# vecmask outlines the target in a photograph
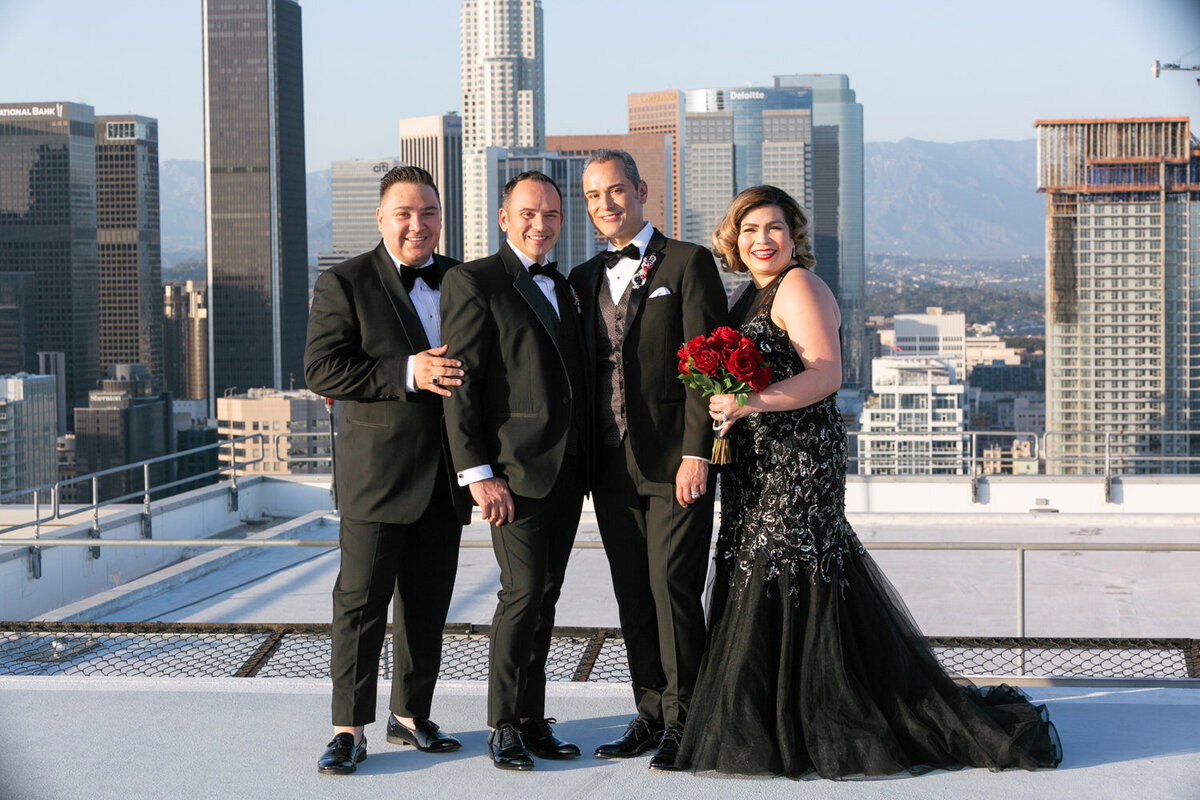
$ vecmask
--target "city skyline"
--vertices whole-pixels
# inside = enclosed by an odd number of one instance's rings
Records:
[[[716,25],[722,7],[710,2],[691,3],[685,16],[677,4],[641,5],[620,0],[608,5],[611,16],[637,18],[648,34],[624,39],[625,57],[603,58],[574,32],[596,27],[588,9],[547,0],[545,8],[546,134],[555,135],[622,133],[626,131],[626,97],[629,93],[759,83],[763,75],[811,72],[848,74],[864,107],[864,141],[1033,139],[1035,118],[1200,116],[1200,94],[1190,72],[1151,78],[1151,60],[1200,63],[1200,5],[1182,0],[1032,3],[1009,4],[1003,14],[957,7],[952,15],[932,6],[779,9],[764,0],[742,2],[736,16],[745,26]],[[201,159],[203,143],[200,4],[128,0],[123,12],[72,0],[50,6],[0,0],[0,92],[8,102],[78,100],[109,113],[141,113],[160,119],[160,159]],[[339,5],[322,0],[304,0],[307,170],[324,169],[335,159],[394,157],[396,120],[460,110],[458,3],[398,6],[378,0]],[[385,46],[368,46],[364,36],[391,18],[420,34],[401,39],[405,55],[421,59],[420,70],[392,63]],[[43,38],[32,33],[53,25],[58,58],[45,59]],[[93,58],[97,41],[133,59]],[[667,32],[689,47],[670,47]],[[395,82],[390,94],[380,81]]]

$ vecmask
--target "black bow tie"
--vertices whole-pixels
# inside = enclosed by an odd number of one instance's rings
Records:
[[[557,271],[557,266],[556,262],[549,262],[545,265],[535,264],[530,265],[528,270],[531,277],[544,276],[552,278]]]
[[[632,242],[620,250],[606,251],[603,255],[606,268],[612,268],[623,258],[628,258],[637,261],[642,257],[638,246]]]
[[[412,292],[416,278],[422,278],[431,290],[438,290],[442,276],[440,268],[435,263],[424,267],[415,267],[401,264],[400,269],[400,277],[407,291]]]

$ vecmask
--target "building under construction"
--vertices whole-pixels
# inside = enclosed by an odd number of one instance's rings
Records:
[[[1035,123],[1038,136],[1038,191],[1046,193],[1047,471],[1065,473],[1093,472],[1106,466],[1114,472],[1200,472],[1200,405],[1200,143],[1191,135],[1187,117],[1142,119],[1043,120]]]

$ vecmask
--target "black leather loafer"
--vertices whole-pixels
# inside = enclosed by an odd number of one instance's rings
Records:
[[[550,724],[558,721],[552,718],[547,719],[531,719],[521,723],[518,729],[527,751],[540,758],[549,759],[565,759],[578,757],[581,751],[575,744],[560,740],[554,733]]]
[[[436,724],[425,718],[414,718],[414,729],[410,729],[401,723],[393,715],[389,717],[387,728],[387,741],[392,744],[409,745],[416,747],[420,752],[437,753],[451,752],[460,748],[462,744],[455,737],[442,733]]]
[[[367,756],[365,735],[356,747],[354,743],[354,735],[350,733],[339,733],[328,743],[327,748],[318,761],[318,770],[320,774],[331,775],[349,774],[356,771],[357,763],[364,761]]]
[[[533,770],[533,762],[523,743],[522,739],[516,727],[511,724],[502,724],[490,733],[488,741],[490,755],[494,766],[500,769],[522,771]]]
[[[597,747],[593,754],[599,758],[628,758],[637,756],[657,748],[663,732],[663,726],[639,717],[631,721],[622,735],[617,739]]]
[[[649,769],[657,771],[679,771],[682,767],[676,763],[683,732],[682,726],[674,725],[666,728],[663,733],[661,741],[655,754],[651,759]]]

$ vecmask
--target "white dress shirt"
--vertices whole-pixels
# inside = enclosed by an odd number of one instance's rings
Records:
[[[653,227],[648,221],[630,242],[638,248],[640,258],[636,260],[624,256],[612,267],[606,269],[605,273],[608,289],[614,305],[619,304],[621,298],[632,279],[637,272],[641,262],[641,257],[645,256],[646,249],[653,234]],[[615,249],[610,242],[608,248],[609,252]]]
[[[440,347],[440,290],[432,289],[423,279],[415,280],[409,295],[423,327],[431,348]],[[417,392],[414,373],[415,355],[408,357],[406,369],[406,390],[410,393]],[[392,260],[398,273],[403,264],[387,247],[385,242],[385,249]],[[418,268],[426,268],[434,263],[431,255],[428,260]]]
[[[458,485],[463,486],[494,477],[494,473],[490,465],[481,465],[465,469],[457,473]],[[554,282],[549,276],[539,275],[531,278],[546,297],[554,310],[555,314],[561,317]],[[526,270],[536,262],[521,251],[509,238],[507,243]]]

